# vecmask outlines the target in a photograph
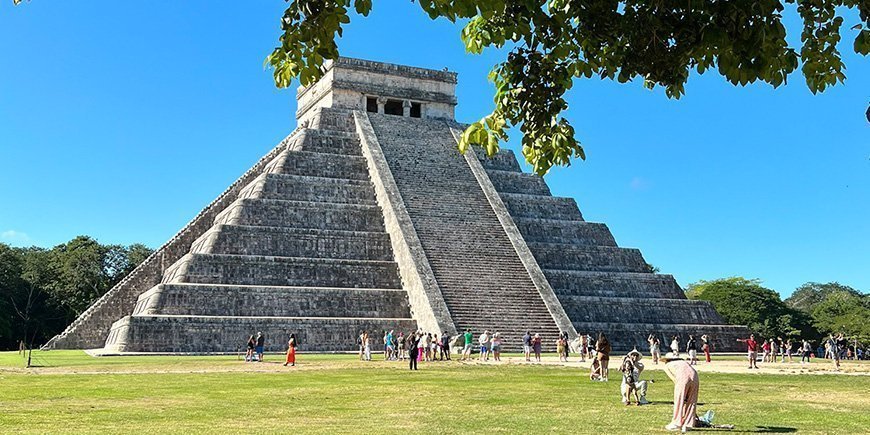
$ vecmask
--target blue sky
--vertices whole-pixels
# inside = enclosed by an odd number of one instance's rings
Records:
[[[276,41],[283,2],[188,1],[184,2],[60,2],[36,0],[15,8],[9,0],[0,2],[0,243],[52,246],[84,233],[107,243],[160,245],[294,128],[295,91],[275,89],[262,62]],[[716,75],[693,77],[682,100],[667,100],[661,90],[647,91],[638,83],[623,85],[597,80],[579,80],[570,94],[568,115],[586,149],[589,160],[552,171],[546,178],[555,195],[575,197],[587,220],[607,222],[621,246],[640,247],[648,260],[683,283],[737,275],[759,279],[785,296],[806,281],[838,281],[868,292],[870,283],[870,126],[864,116],[870,97],[870,60],[850,53],[851,37],[845,37],[841,48],[848,67],[846,83],[814,97],[797,74],[778,91],[762,85],[735,88]],[[371,17],[352,21],[339,45],[343,55],[440,69],[446,66],[459,73],[457,119],[470,122],[489,112],[492,90],[485,74],[502,55],[494,50],[475,57],[464,53],[457,26],[445,21],[430,21],[413,2],[393,0],[375,3]],[[790,19],[792,42],[798,43],[799,32]],[[519,138],[515,135],[507,146],[516,148]],[[858,20],[851,16],[844,29]]]

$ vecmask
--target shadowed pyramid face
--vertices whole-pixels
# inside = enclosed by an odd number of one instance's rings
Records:
[[[474,150],[461,156],[455,148],[460,126],[454,120],[456,74],[346,58],[330,63],[322,81],[298,91],[300,126],[162,247],[48,345],[59,348],[105,347],[106,352],[234,352],[259,330],[269,351],[284,350],[291,332],[305,351],[343,351],[356,349],[359,331],[399,331],[454,335],[459,331],[498,331],[504,351],[520,350],[526,330],[550,345],[563,330],[570,335],[605,332],[617,351],[644,345],[650,333],[663,337],[707,334],[718,350],[732,349],[746,328],[726,326],[708,303],[687,300],[672,276],[651,273],[639,250],[619,247],[605,224],[585,222],[574,199],[553,197],[543,178],[523,173],[509,149],[489,159]]]

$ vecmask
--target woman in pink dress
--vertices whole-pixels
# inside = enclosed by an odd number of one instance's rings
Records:
[[[697,371],[687,362],[681,359],[673,357],[669,355],[661,359],[666,363],[664,368],[667,375],[674,383],[674,408],[672,421],[664,428],[671,431],[683,430],[694,427],[697,419],[696,411],[699,389],[699,379]]]

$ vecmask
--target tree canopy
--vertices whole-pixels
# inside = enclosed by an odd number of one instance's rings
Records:
[[[68,242],[49,249],[35,247],[16,248],[0,243],[0,349],[14,348],[19,341],[40,343],[62,331],[71,321],[143,261],[152,251],[143,245],[103,245],[88,236],[79,236]]]
[[[420,0],[419,5],[431,19],[463,20],[466,24],[460,34],[468,52],[478,54],[488,47],[509,48],[506,59],[494,66],[489,77],[495,86],[495,107],[491,113],[469,127],[461,137],[459,148],[464,152],[471,144],[483,146],[490,155],[496,153],[513,125],[522,130],[522,153],[538,174],[544,174],[554,165],[568,165],[573,157],[585,158],[584,150],[576,138],[574,128],[562,114],[568,107],[565,97],[575,78],[598,78],[627,82],[641,79],[647,88],[662,87],[669,98],[680,98],[692,71],[703,74],[712,70],[736,86],[760,81],[778,88],[799,66],[809,89],[815,93],[845,81],[845,66],[838,50],[844,21],[843,8],[857,9],[860,22],[849,23],[852,50],[862,55],[870,54],[870,0],[745,0],[723,1],[515,0]],[[275,85],[287,88],[296,77],[304,87],[320,78],[324,60],[338,58],[337,39],[351,19],[351,9],[365,18],[374,6],[372,0],[291,0],[282,17],[280,43],[265,60],[274,69]],[[787,43],[783,16],[786,6],[793,7],[802,20],[800,48]]]
[[[688,298],[709,301],[726,322],[732,324],[745,325],[755,332],[766,338],[777,337],[796,337],[815,338],[819,335],[812,327],[809,316],[799,311],[791,309],[783,303],[777,292],[762,286],[759,280],[739,277],[733,277],[709,281],[701,281],[688,286],[686,292]]]

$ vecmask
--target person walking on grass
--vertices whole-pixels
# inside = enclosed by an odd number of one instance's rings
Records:
[[[690,335],[687,344],[687,351],[689,358],[689,363],[692,365],[697,365],[697,343],[693,335]]]
[[[704,353],[706,363],[710,363],[711,361],[711,344],[709,338],[706,334],[705,334],[701,336],[702,345],[702,349]]]
[[[528,330],[523,337],[523,349],[525,360],[526,362],[530,362],[530,357],[532,349],[532,336]]]
[[[407,340],[407,344],[409,355],[409,370],[417,370],[419,348],[418,347],[419,337],[414,333],[409,333]]]
[[[489,342],[490,340],[489,331],[485,330],[479,337],[480,352],[479,361],[487,361],[489,357]]]
[[[296,358],[296,354],[297,342],[295,334],[291,333],[289,338],[288,345],[288,349],[284,366],[290,365],[291,366],[295,366]]]
[[[748,339],[737,339],[738,342],[746,343],[747,347],[747,357],[749,361],[749,369],[758,369],[757,364],[757,352],[758,346],[753,333]]]
[[[362,337],[363,355],[364,361],[371,361],[371,339],[367,331],[363,331]]]
[[[495,332],[491,340],[491,350],[493,354],[494,361],[501,361],[500,359],[502,340],[499,333]]]
[[[442,360],[451,360],[450,353],[450,336],[447,332],[441,334],[441,346],[440,348],[441,352],[440,356]]]
[[[247,349],[246,351],[245,362],[252,362],[254,358],[255,349],[256,345],[255,337],[252,335],[250,335],[246,345]]]
[[[649,348],[652,360],[657,365],[659,361],[660,357],[660,341],[654,334],[650,334],[647,340],[649,344]]]
[[[609,359],[612,348],[607,338],[603,332],[599,332],[598,339],[596,343],[596,357],[599,366],[598,368],[601,381],[608,382]]]
[[[696,369],[680,358],[670,355],[666,355],[662,359],[665,364],[664,370],[666,374],[674,383],[674,398],[673,402],[674,408],[671,422],[664,428],[669,431],[685,431],[696,426],[697,414],[696,415],[699,387],[699,378]]]
[[[541,362],[542,339],[537,332],[532,339],[532,347],[535,357],[535,362]]]
[[[256,348],[255,348],[258,362],[263,362],[264,349],[265,343],[265,338],[262,332],[258,332],[256,339]]]
[[[812,362],[811,361],[812,348],[808,340],[803,339],[801,347],[801,364],[808,363]]]
[[[473,345],[473,335],[470,329],[466,329],[465,333],[463,335],[464,341],[464,345],[463,352],[461,360],[465,360],[470,358],[472,350]]]

